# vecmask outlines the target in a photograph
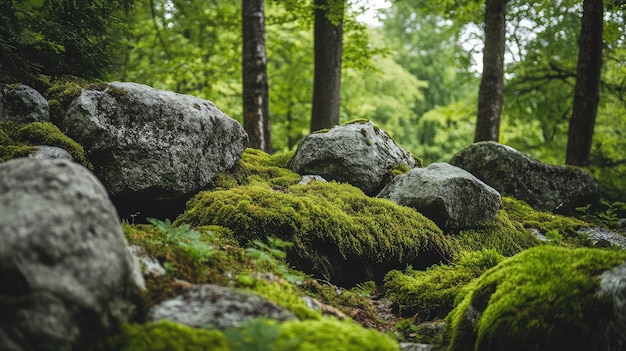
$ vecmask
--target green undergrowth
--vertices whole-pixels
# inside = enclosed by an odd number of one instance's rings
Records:
[[[197,329],[164,320],[142,324],[123,324],[119,333],[94,347],[90,351],[197,351],[203,350],[236,351],[323,351],[327,350],[346,351],[399,351],[398,343],[387,336],[349,321],[342,321],[329,317],[325,317],[318,320],[292,321],[280,323],[265,319],[256,319],[247,321],[239,328],[228,329],[224,331]]]
[[[447,328],[445,334],[450,341],[448,350],[551,350],[556,349],[579,350],[596,350],[598,345],[606,345],[607,340],[601,339],[607,327],[606,323],[614,317],[613,301],[597,294],[599,286],[599,274],[624,262],[626,253],[607,250],[586,248],[571,249],[548,245],[529,249],[502,262],[468,285],[457,297],[457,305],[447,318]]]
[[[502,197],[502,205],[511,220],[521,223],[526,229],[536,229],[545,234],[551,232],[557,232],[565,238],[569,238],[573,244],[579,235],[576,231],[581,228],[590,227],[589,223],[583,221],[573,217],[569,217],[548,212],[536,211],[529,205],[523,201],[515,199],[511,197]]]
[[[406,317],[411,317],[416,322],[423,322],[445,317],[453,308],[455,297],[462,287],[481,275],[488,269],[496,265],[505,258],[494,250],[484,250],[475,252],[464,252],[455,263],[434,265],[425,270],[416,270],[409,268],[404,272],[393,270],[386,275],[384,284],[386,296],[397,305],[400,313]]]
[[[48,102],[50,110],[50,117],[52,122],[56,124],[60,122],[71,104],[81,93],[82,89],[87,87],[89,84],[88,82],[79,78],[66,76],[51,81],[44,95]]]
[[[492,249],[504,256],[511,256],[531,247],[538,245],[541,243],[528,229],[524,228],[522,224],[510,218],[509,214],[506,210],[500,209],[496,214],[492,220],[484,221],[477,228],[463,230],[455,235],[455,239],[460,247],[467,251],[479,251],[485,249]]]
[[[268,237],[274,236],[294,244],[288,252],[288,260],[300,269],[341,285],[348,285],[381,277],[390,269],[413,264],[417,266],[428,266],[451,257],[456,251],[456,247],[435,224],[411,208],[400,206],[387,200],[368,197],[362,191],[348,184],[313,182],[306,185],[293,185],[279,191],[261,183],[227,189],[201,192],[188,202],[186,211],[176,219],[176,223],[186,223],[196,226],[212,224],[226,227],[232,230],[236,239],[244,246],[254,240],[264,240]]]
[[[12,158],[28,156],[38,150],[33,146],[40,145],[55,146],[66,150],[78,162],[91,169],[93,168],[87,159],[83,147],[64,134],[54,125],[48,122],[33,122],[25,124],[18,124],[10,122],[0,122],[0,161],[5,161]]]

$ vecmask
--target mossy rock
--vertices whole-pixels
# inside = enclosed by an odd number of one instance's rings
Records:
[[[511,256],[542,243],[527,229],[520,223],[511,219],[507,211],[501,208],[492,220],[482,222],[477,228],[462,230],[455,235],[455,239],[460,247],[468,251],[479,251],[485,249],[492,249],[504,256]]]
[[[434,265],[423,271],[408,269],[404,273],[396,270],[391,271],[386,275],[384,287],[386,296],[397,305],[401,314],[407,317],[413,317],[413,320],[422,322],[444,317],[453,309],[455,297],[461,288],[480,276],[488,269],[496,265],[505,258],[494,250],[483,250],[481,251],[464,253],[457,262],[449,264]]]
[[[580,239],[579,229],[590,227],[590,224],[581,220],[571,217],[556,214],[549,212],[544,212],[535,210],[525,202],[511,197],[502,197],[502,206],[511,220],[521,224],[528,229],[535,229],[544,234],[551,232],[556,233],[564,237],[565,244],[572,246],[580,246]]]
[[[28,156],[38,150],[33,146],[40,145],[56,146],[65,150],[79,163],[91,169],[93,168],[87,158],[83,147],[64,134],[54,125],[48,122],[35,122],[24,124],[17,124],[9,122],[0,122],[0,161],[5,161],[12,158]]]
[[[547,245],[532,248],[502,262],[471,283],[459,296],[460,304],[448,315],[446,334],[450,341],[448,351],[463,350],[613,350],[622,349],[625,341],[623,335],[623,319],[617,301],[621,297],[600,293],[601,282],[600,275],[623,263],[626,258],[626,252],[620,252],[587,248],[571,249]],[[623,289],[614,293],[624,295],[623,279],[612,287]],[[612,324],[619,317],[617,325]]]
[[[455,246],[434,223],[411,208],[400,206],[386,200],[368,197],[360,190],[347,184],[314,182],[307,185],[293,185],[278,191],[263,183],[222,190],[201,192],[187,203],[187,210],[174,223],[188,223],[194,226],[214,224],[230,228],[243,247],[251,240],[264,240],[268,237],[276,237],[295,244],[288,253],[288,260],[299,269],[322,278],[330,279],[335,284],[348,286],[360,282],[371,280],[381,281],[385,273],[394,268],[403,268],[410,264],[416,267],[425,267],[449,259],[457,250]]]

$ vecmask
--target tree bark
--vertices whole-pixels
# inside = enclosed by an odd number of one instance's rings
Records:
[[[486,0],[485,19],[485,39],[483,53],[483,72],[479,91],[477,119],[474,140],[475,142],[484,141],[499,141],[499,130],[503,99],[504,71],[505,29],[505,21],[506,5],[509,0]]]
[[[243,70],[243,110],[244,128],[249,136],[249,147],[261,150],[268,153],[273,153],[270,136],[269,95],[268,91],[267,64],[265,44],[264,11],[264,0],[242,0],[242,21],[243,55],[242,64]]]
[[[602,64],[603,18],[604,7],[603,0],[583,0],[583,12],[579,45],[579,53],[576,84],[574,93],[573,110],[570,120],[568,134],[568,141],[566,155],[566,164],[578,166],[589,166],[593,135],[597,113]]]
[[[343,16],[346,0],[315,0],[314,41],[314,82],[311,121],[311,132],[326,128],[330,128],[339,124],[341,80]]]

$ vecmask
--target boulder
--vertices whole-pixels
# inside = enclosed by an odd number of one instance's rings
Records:
[[[414,168],[407,173],[397,176],[380,192],[378,196],[392,201],[400,205],[407,206],[414,208],[436,223],[439,227],[453,230],[474,227],[482,221],[492,219],[500,208],[501,198],[498,192],[465,170],[446,163],[434,163],[425,168]]]
[[[74,159],[69,152],[62,148],[53,146],[39,145],[34,147],[38,150],[34,153],[29,155],[29,157],[40,159],[50,158],[65,159],[71,161]]]
[[[450,160],[450,164],[465,169],[498,191],[504,196],[511,196],[524,201],[539,211],[552,211],[565,214],[576,214],[576,208],[589,204],[596,204],[599,200],[599,189],[596,181],[591,174],[577,167],[548,165],[532,158],[508,146],[490,141],[476,143],[464,149],[458,153]]]
[[[94,172],[102,181],[122,216],[127,217],[138,212],[144,217],[173,218],[183,210],[185,201],[199,191],[207,187],[216,175],[233,167],[248,143],[247,135],[239,123],[222,112],[212,102],[194,97],[156,89],[141,84],[116,82],[84,90],[71,104],[61,123],[61,130],[83,146],[94,166]]]
[[[501,262],[472,283],[471,289],[464,291],[456,308],[448,315],[445,335],[450,336],[448,350],[509,350],[513,351],[532,350],[624,350],[626,346],[626,261],[626,253],[592,248],[571,249],[546,245],[529,249]]]
[[[263,317],[280,321],[294,320],[298,319],[293,313],[256,294],[222,286],[210,285],[196,285],[184,294],[162,302],[155,306],[148,312],[147,319],[151,321],[166,319],[190,326],[201,328],[219,329],[234,328],[241,326],[246,320]]]
[[[26,85],[21,84],[15,87],[4,87],[0,86],[0,121],[7,121],[17,123],[26,123],[42,121],[50,121],[50,115],[48,101],[36,90]]]
[[[104,188],[94,175],[82,166],[66,160],[22,158],[0,163],[0,350],[55,350],[86,349],[86,345],[103,337],[120,322],[128,320],[143,284],[136,262],[128,251],[116,211],[109,199]]]
[[[353,123],[337,126],[325,132],[319,132],[308,135],[299,145],[289,165],[290,169],[301,175],[318,175],[328,180],[335,180],[341,182],[346,182],[361,189],[366,194],[372,196],[377,194],[392,177],[392,170],[399,167],[412,168],[416,166],[416,161],[410,153],[397,145],[386,132],[376,127],[369,121],[360,121]]]

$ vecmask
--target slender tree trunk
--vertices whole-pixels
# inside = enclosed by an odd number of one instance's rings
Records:
[[[583,0],[583,13],[579,46],[579,53],[576,84],[574,93],[573,110],[569,125],[566,158],[566,163],[570,165],[583,166],[589,165],[594,129],[598,108],[602,61],[603,21],[604,0]]]
[[[483,72],[479,90],[477,120],[474,139],[475,142],[482,141],[499,141],[499,130],[503,98],[504,55],[505,45],[505,17],[507,0],[486,0],[485,21],[485,39],[483,53]]]
[[[329,128],[339,124],[341,78],[342,50],[343,16],[346,0],[315,0],[314,41],[314,82],[311,123],[311,131]]]
[[[269,153],[273,152],[270,135],[269,96],[268,92],[267,67],[264,32],[264,0],[242,0],[242,5],[243,67],[243,106],[244,128],[249,136],[249,146]]]

